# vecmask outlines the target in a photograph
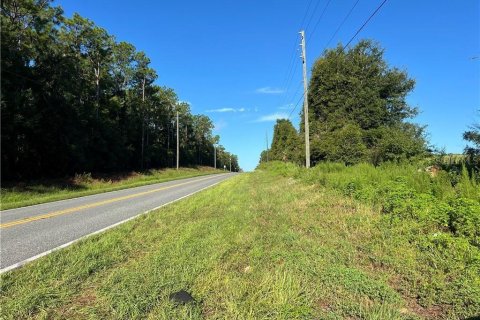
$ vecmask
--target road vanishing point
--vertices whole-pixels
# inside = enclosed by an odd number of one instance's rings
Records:
[[[231,177],[234,173],[225,173],[178,180],[81,197],[8,210],[0,211],[0,272],[4,272],[15,268],[58,249],[65,247],[86,236],[101,232],[134,218],[139,215],[186,197]]]

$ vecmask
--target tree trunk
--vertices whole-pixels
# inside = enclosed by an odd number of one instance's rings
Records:
[[[99,62],[97,62],[97,68],[94,67],[94,70],[96,78],[96,113],[96,117],[98,120],[99,110],[99,98],[100,96],[99,83],[100,69]]]

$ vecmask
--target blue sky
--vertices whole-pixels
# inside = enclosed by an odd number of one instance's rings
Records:
[[[155,1],[93,0],[71,1],[57,0],[53,4],[62,6],[69,18],[75,11],[104,28],[118,40],[130,42],[149,56],[159,76],[158,84],[174,88],[181,100],[189,102],[193,113],[207,114],[214,122],[222,144],[230,151],[238,155],[242,169],[253,170],[257,164],[261,150],[265,149],[267,132],[271,141],[275,118],[287,116],[300,97],[301,67],[297,45],[300,41],[298,32],[301,28],[306,30],[308,67],[320,56],[327,43],[356,0],[334,0],[324,9],[329,0],[225,1]],[[378,41],[386,50],[385,57],[389,64],[404,69],[417,81],[416,88],[408,98],[410,104],[418,107],[422,113],[412,121],[428,126],[430,143],[449,152],[460,153],[466,145],[461,136],[467,127],[480,119],[480,34],[480,2],[476,0],[453,1],[449,0],[389,0],[352,43],[366,37]],[[360,0],[329,46],[334,46],[339,42],[346,43],[379,4],[380,0]],[[298,126],[298,106],[292,115],[292,121]],[[293,77],[287,75],[293,69]]]

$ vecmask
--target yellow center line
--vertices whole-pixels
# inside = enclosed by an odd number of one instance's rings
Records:
[[[110,199],[89,204],[70,208],[62,210],[52,212],[45,214],[35,216],[12,221],[6,223],[0,224],[0,228],[6,228],[35,221],[54,217],[86,209],[92,208],[111,203],[134,198],[153,193],[164,190],[173,188],[184,185],[210,179],[213,177],[208,177],[197,180],[185,182],[171,186],[164,187],[142,192],[125,196]]]

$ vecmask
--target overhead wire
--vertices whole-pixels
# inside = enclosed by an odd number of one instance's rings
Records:
[[[312,32],[309,33],[307,40],[308,41],[312,38],[318,26],[326,12],[327,9],[331,1],[332,0],[328,0],[321,14],[314,27]]]
[[[310,25],[311,22],[315,14],[319,4],[320,4],[320,0],[318,0],[313,10],[312,15],[311,15],[307,24],[305,28],[303,29],[307,30]],[[303,23],[302,25],[299,27],[302,27]]]
[[[345,46],[343,46],[342,51],[350,45],[350,44],[363,29],[378,12],[388,0],[383,0],[380,4],[375,10],[361,26],[349,40]],[[324,50],[325,50],[343,26],[345,22],[346,22],[357,5],[360,0],[357,0],[348,12],[340,24],[330,38],[326,45]],[[328,0],[319,18],[316,23],[312,32],[310,33],[309,38],[311,38],[314,34],[329,5],[332,0]],[[291,111],[290,110],[289,119],[298,106],[302,98],[304,98],[304,94],[302,94],[297,102]],[[317,3],[310,18],[306,28],[307,29],[310,24],[312,17],[313,17],[320,2]],[[313,98],[319,97],[318,95],[314,95]],[[310,3],[307,9],[310,7]],[[297,94],[295,93],[293,97]]]
[[[284,90],[283,99],[280,105],[281,107],[287,102],[288,98],[288,93],[290,90],[291,82],[297,71],[294,67],[295,67],[295,56],[297,44],[297,38],[295,38],[294,45],[292,49],[292,53],[290,59],[289,66],[287,69],[286,76],[283,82],[282,81]],[[308,16],[309,10],[314,0],[310,0],[307,6],[304,14],[300,24],[300,28],[303,26]],[[315,12],[318,5],[318,1],[313,11]],[[309,24],[312,18],[310,17]],[[295,97],[296,93],[292,96]]]
[[[290,84],[287,83],[292,80],[288,80],[291,76],[292,70],[294,65],[295,57],[295,49],[297,45],[297,41],[295,38],[294,43],[294,45],[292,49],[292,52],[290,60],[289,67],[286,69],[288,70],[286,74],[286,76],[283,82],[282,81],[283,86],[281,87],[285,87]],[[308,13],[308,11],[313,1],[314,0],[310,0],[309,2],[301,23],[300,25],[304,25],[302,24],[304,23]]]
[[[308,11],[313,1],[314,0],[310,0],[309,2],[306,10],[304,16],[300,25],[300,29],[302,27],[308,14]],[[318,2],[317,5],[318,7]]]
[[[345,50],[356,37],[369,22],[378,12],[383,6],[387,1],[388,0],[383,0],[380,4],[375,10],[362,25],[360,28],[359,27],[353,36],[352,36],[345,46],[343,46],[342,50]],[[359,0],[354,4],[354,5],[347,15],[347,17],[343,20],[346,20],[353,10],[354,8],[357,4]],[[312,100],[314,100],[319,97],[317,96],[320,94],[315,94],[317,95],[312,95]],[[344,22],[342,20],[341,26]],[[325,47],[324,52],[326,48],[327,47]]]
[[[360,0],[356,0],[356,1],[342,21],[337,28],[335,32],[334,32],[325,46],[324,50],[322,52],[326,49],[334,38],[338,33],[348,19]]]
[[[301,95],[294,107],[290,112],[289,117],[288,115],[288,119],[290,119],[293,112],[295,111],[299,104],[302,100],[303,97],[304,99],[304,94],[301,94]]]
[[[361,31],[375,15],[382,7],[387,1],[388,0],[383,0],[382,2],[376,9],[369,17],[365,22],[357,31],[351,38],[343,48],[344,49],[348,47],[349,45]]]
[[[313,35],[320,22],[324,16],[329,5],[331,1],[332,0],[328,0],[322,11],[322,12],[314,27],[313,32],[308,36],[309,40]],[[316,4],[311,16],[305,28],[305,30],[308,30],[308,28],[310,25],[310,23],[315,15],[317,9],[319,4],[320,4],[320,1],[319,0]],[[298,101],[297,103],[291,111],[289,117],[290,119],[290,117],[293,112],[297,107],[299,102]],[[302,94],[302,98],[303,96],[305,94]],[[299,101],[302,99],[300,97],[300,99]],[[293,98],[295,95],[292,97]]]

